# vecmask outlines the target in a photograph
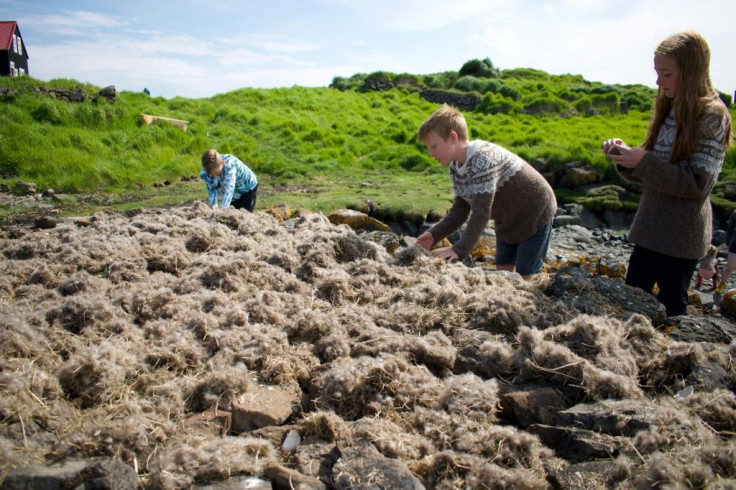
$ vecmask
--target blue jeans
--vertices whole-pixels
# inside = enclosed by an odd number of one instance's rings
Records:
[[[497,236],[496,245],[497,248],[496,259],[496,265],[515,265],[518,273],[524,276],[538,273],[542,271],[544,260],[548,252],[553,221],[551,220],[541,228],[530,238],[517,244],[510,244],[506,242],[501,238]]]

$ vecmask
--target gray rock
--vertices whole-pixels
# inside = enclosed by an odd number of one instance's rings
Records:
[[[696,289],[692,289],[691,293],[697,296],[699,304],[702,308],[712,309],[715,305],[714,293],[712,291],[708,292],[703,291]]]
[[[585,227],[578,225],[572,225],[568,227],[572,233],[572,237],[576,242],[589,243],[593,242],[593,233]]]
[[[389,488],[396,489],[417,490],[425,488],[422,484],[411,472],[404,462],[383,456],[371,443],[360,443],[350,447],[340,448],[341,457],[335,464],[332,470],[335,489],[340,490],[354,489],[358,488],[369,489]]]
[[[322,481],[332,481],[332,468],[340,457],[340,454],[335,444],[326,442],[319,439],[314,436],[310,436],[305,438],[294,454],[291,460],[296,466],[296,470],[306,475],[318,478]]]
[[[59,220],[57,218],[49,216],[42,216],[34,219],[34,224],[37,228],[44,229],[48,229],[55,228],[57,225]]]
[[[556,471],[551,475],[554,480],[554,488],[567,489],[572,489],[615,488],[620,478],[620,473],[617,462],[613,460],[601,460],[572,464],[568,465]]]
[[[565,214],[569,214],[575,216],[579,216],[583,212],[584,208],[582,204],[574,203],[563,204],[560,209],[564,210]]]
[[[565,226],[574,225],[579,225],[581,221],[579,216],[567,215],[559,215],[554,217],[553,222],[553,227],[557,228]]]
[[[74,88],[69,92],[67,97],[70,102],[80,102],[80,103],[85,101],[87,97],[87,92],[80,88]]]
[[[271,425],[281,425],[290,417],[298,411],[302,394],[298,386],[286,386],[271,385],[256,387],[234,399],[232,403],[232,425],[231,430],[236,434]]]
[[[289,489],[293,488],[298,489],[321,490],[327,488],[325,484],[315,477],[305,475],[294,470],[287,468],[280,464],[270,463],[264,470],[264,476],[273,482],[276,488],[281,489]]]
[[[580,214],[580,225],[588,229],[596,229],[607,224],[600,218],[594,212],[584,208]]]
[[[666,319],[665,307],[653,296],[638,288],[634,288],[625,284],[621,278],[609,278],[594,276],[584,269],[575,267],[567,267],[560,270],[546,292],[549,296],[559,299],[566,305],[587,314],[598,315],[608,315],[623,320],[629,319],[633,314],[638,313],[647,316],[655,327],[660,326]]]
[[[418,236],[419,225],[407,220],[402,220],[404,221],[390,223],[391,230],[399,236],[403,236],[406,235],[414,237]]]
[[[374,244],[355,235],[350,234],[342,236],[338,239],[336,244],[334,245],[336,258],[340,263],[353,262],[365,258],[376,260],[378,254]]]
[[[31,182],[20,181],[15,184],[15,190],[18,194],[26,196],[29,195],[34,195],[38,192],[36,184]]]
[[[631,436],[640,431],[653,426],[658,426],[661,421],[656,407],[648,403],[637,400],[610,400],[595,403],[579,404],[557,413],[556,424],[560,426],[573,427],[615,436]]]
[[[718,229],[714,229],[712,233],[712,237],[711,242],[714,245],[718,246],[722,244],[725,244],[726,238],[727,233],[726,230]]]
[[[19,467],[11,471],[0,486],[0,490],[55,490],[79,488],[92,488],[114,490],[134,490],[138,488],[138,476],[134,469],[120,461],[108,458],[94,458],[86,460],[65,461],[57,465],[32,465]]]
[[[602,214],[602,218],[608,227],[615,229],[625,229],[629,227],[633,221],[634,213],[625,211],[605,209]]]
[[[105,96],[116,96],[117,93],[116,88],[114,85],[110,85],[103,88],[99,91],[99,94]]]
[[[733,373],[729,373],[724,367],[717,363],[707,359],[700,364],[693,366],[691,372],[685,377],[683,381],[695,389],[696,386],[698,391],[707,392],[712,392],[721,389],[733,391],[736,390],[736,377]]]
[[[566,387],[536,386],[525,386],[520,389],[512,388],[500,395],[500,407],[499,417],[522,429],[534,424],[554,425],[559,411],[571,406],[570,397],[564,395],[562,391]]]
[[[625,442],[616,437],[594,431],[569,427],[558,427],[539,424],[528,426],[527,431],[538,436],[542,443],[553,449],[558,456],[574,463],[602,459],[610,459],[616,456]]]
[[[682,315],[684,316],[673,317],[667,321],[668,330],[672,339],[683,342],[705,342],[729,344],[736,340],[736,326],[734,323],[722,318],[707,316],[702,316]]]

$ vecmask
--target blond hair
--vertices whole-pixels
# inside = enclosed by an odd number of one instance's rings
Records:
[[[678,66],[679,74],[677,93],[674,98],[666,97],[663,91],[659,90],[655,103],[655,108],[648,132],[647,138],[643,146],[645,150],[653,151],[658,133],[674,104],[675,108],[676,134],[669,161],[675,163],[692,159],[702,135],[697,129],[706,108],[712,108],[717,115],[726,119],[724,149],[727,150],[731,142],[731,123],[727,108],[720,100],[718,92],[713,87],[709,73],[710,57],[710,49],[705,39],[696,31],[685,31],[670,36],[661,42],[655,50],[655,54],[673,58]]]
[[[211,172],[218,168],[223,163],[222,159],[219,154],[215,149],[208,149],[202,156],[201,160],[202,166],[206,173],[211,174]]]
[[[426,119],[419,129],[418,136],[419,141],[425,142],[430,133],[434,133],[446,141],[453,130],[461,141],[468,141],[468,131],[466,121],[462,113],[457,109],[444,103],[440,108],[435,111],[430,117]]]
[[[708,249],[707,255],[713,257],[717,255],[718,250],[716,246],[711,244]]]

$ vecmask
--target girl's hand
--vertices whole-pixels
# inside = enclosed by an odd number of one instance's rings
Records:
[[[454,261],[459,260],[458,256],[452,248],[441,248],[443,249],[438,249],[433,252],[433,255],[436,257],[445,259],[450,261]]]
[[[613,149],[609,151],[608,156],[615,164],[625,168],[629,168],[632,169],[637,167],[643,157],[646,153],[646,151],[640,148],[633,148],[618,146],[613,148],[618,148],[618,153],[612,153]]]
[[[602,145],[602,149],[604,154],[609,157],[612,155],[619,154],[622,148],[628,148],[628,147],[621,138],[614,138],[603,141]]]
[[[434,243],[434,237],[427,231],[418,236],[416,240],[416,244],[421,246],[429,251],[431,247]]]

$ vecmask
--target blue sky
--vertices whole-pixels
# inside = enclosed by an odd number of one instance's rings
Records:
[[[334,77],[381,70],[398,73],[426,74],[459,69],[467,60],[489,58],[500,69],[529,67],[555,74],[580,74],[588,80],[609,83],[639,83],[656,86],[651,57],[656,44],[669,34],[686,29],[699,30],[709,42],[712,51],[711,74],[716,88],[731,95],[736,89],[736,14],[732,0],[569,0],[547,1],[521,0],[143,0],[104,1],[94,0],[0,0],[0,20],[17,20],[28,51],[30,76],[43,80],[71,78],[101,86],[115,85],[118,90],[140,91],[146,86],[152,94],[167,97],[206,97],[244,87],[328,86]]]

